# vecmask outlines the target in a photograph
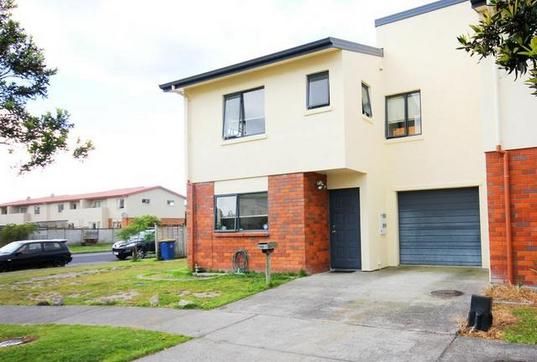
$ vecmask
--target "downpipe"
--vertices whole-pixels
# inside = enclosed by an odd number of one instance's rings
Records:
[[[510,164],[509,154],[505,149],[504,151],[500,145],[498,145],[496,151],[502,155],[503,161],[503,172],[504,194],[504,214],[505,224],[506,246],[507,275],[507,280],[510,285],[514,284],[513,275],[513,268],[512,245],[512,233],[511,210],[511,203],[510,180],[510,170],[509,172]]]

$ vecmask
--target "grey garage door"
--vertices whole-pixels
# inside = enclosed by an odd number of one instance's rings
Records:
[[[400,264],[426,265],[446,265],[481,266],[481,260],[479,197],[478,188],[461,188],[453,189],[402,192],[398,193],[399,213]]]

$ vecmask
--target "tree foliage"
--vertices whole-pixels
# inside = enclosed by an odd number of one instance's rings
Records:
[[[496,64],[510,74],[514,73],[516,78],[529,72],[530,78],[527,83],[537,97],[537,0],[491,0],[489,8],[484,14],[478,24],[470,26],[474,33],[468,36],[462,35],[458,37],[459,43],[463,46],[459,49],[465,49],[471,56],[478,55],[482,58],[490,56],[495,57]]]
[[[73,148],[68,146],[69,131],[75,126],[69,120],[69,112],[58,108],[54,113],[48,112],[42,115],[33,115],[26,108],[28,101],[40,98],[46,98],[51,76],[56,75],[56,69],[47,67],[42,49],[38,48],[31,37],[27,35],[19,23],[12,19],[12,11],[15,7],[14,0],[0,0],[0,145],[7,146],[9,152],[13,152],[14,148],[20,146],[25,148],[28,158],[20,165],[20,172],[26,172],[38,167],[43,167],[53,162],[58,152],[72,150],[73,157],[79,159],[85,158],[93,148],[91,141],[81,142],[79,138]]]
[[[121,229],[118,233],[118,237],[121,239],[126,240],[132,236],[138,233],[161,223],[158,217],[151,215],[144,215],[142,216],[133,218],[133,220],[125,227]]]
[[[22,240],[28,239],[31,233],[35,231],[37,227],[33,224],[27,223],[25,224],[9,224],[4,226],[0,231],[0,242],[2,245],[13,241]]]

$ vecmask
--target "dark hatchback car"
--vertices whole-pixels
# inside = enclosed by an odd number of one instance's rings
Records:
[[[0,249],[0,271],[6,271],[16,269],[21,269],[48,266],[64,266],[72,260],[71,254],[66,245],[66,239],[53,239],[51,240],[27,240],[11,242]]]
[[[122,240],[117,242],[113,244],[112,251],[113,253],[118,259],[123,260],[132,255],[136,252],[138,258],[144,258],[150,252],[155,252],[155,229],[149,229],[140,232],[127,240]]]

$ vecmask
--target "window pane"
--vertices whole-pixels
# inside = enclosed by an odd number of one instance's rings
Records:
[[[368,117],[372,117],[372,112],[370,99],[369,88],[368,86],[362,83],[362,114],[367,116]]]
[[[243,94],[245,128],[244,135],[248,135],[261,134],[265,132],[264,103],[264,89],[260,89],[248,92]]]
[[[329,105],[329,79],[328,72],[318,73],[320,74],[308,75],[308,108],[312,108]]]
[[[239,222],[241,230],[268,230],[268,208],[267,193],[257,193],[255,194],[239,195],[239,212],[240,218]]]
[[[240,95],[236,95],[232,96],[226,96],[225,100],[224,121],[224,138],[232,138],[240,136]]]
[[[221,196],[216,198],[216,211],[215,230],[236,230],[236,196]]]
[[[411,135],[417,134],[421,134],[421,110],[420,93],[413,93],[407,96],[408,108],[408,134]]]
[[[55,251],[63,249],[59,243],[43,243],[44,250],[47,251]]]
[[[391,97],[386,99],[387,105],[387,129],[388,137],[406,136],[405,125],[405,100],[404,96],[398,96],[396,97]]]

